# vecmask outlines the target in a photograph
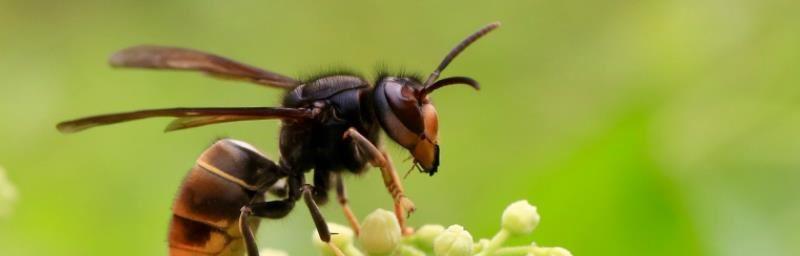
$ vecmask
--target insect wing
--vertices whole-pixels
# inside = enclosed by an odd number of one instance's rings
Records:
[[[243,108],[180,108],[158,109],[142,110],[129,112],[99,115],[62,122],[57,125],[57,129],[63,133],[72,133],[98,126],[154,117],[175,117],[179,118],[167,127],[167,131],[183,129],[216,123],[250,120],[271,119],[303,119],[312,117],[311,111],[307,109],[295,108],[251,107],[245,107]]]
[[[213,54],[191,49],[172,47],[144,45],[124,49],[112,55],[109,61],[112,66],[117,67],[129,67],[159,69],[188,70],[200,71],[217,77],[231,79],[247,80],[258,84],[288,89],[292,88],[301,82],[289,77],[241,63]]]

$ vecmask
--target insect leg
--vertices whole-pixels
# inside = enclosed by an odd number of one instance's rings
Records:
[[[252,256],[258,256],[259,254],[256,242],[255,241],[254,235],[247,221],[252,212],[247,205],[241,208],[239,220],[239,227],[244,239],[243,238],[247,251],[247,255]]]
[[[281,218],[285,216],[293,209],[295,200],[290,198],[278,201],[262,202],[255,203],[242,207],[239,219],[239,224],[240,232],[242,233],[247,250],[249,256],[258,256],[258,250],[253,233],[248,223],[248,217],[253,216],[274,219]]]
[[[253,216],[276,219],[286,216],[293,208],[300,195],[301,186],[299,185],[303,183],[303,176],[301,175],[298,177],[289,177],[287,178],[289,197],[279,201],[259,202],[254,202],[241,208],[241,211],[239,219],[239,226],[249,256],[258,256],[258,250],[254,235],[247,221],[249,216]]]
[[[247,207],[251,211],[251,215],[258,217],[273,219],[279,219],[285,217],[293,209],[294,205],[294,200],[288,199],[284,199],[284,200],[264,202],[253,203]]]
[[[318,234],[320,238],[323,242],[327,243],[333,252],[338,256],[344,256],[343,252],[335,245],[331,242],[330,238],[331,234],[326,222],[320,211],[318,206],[314,200],[312,195],[313,187],[307,184],[303,186],[302,192],[305,203],[309,210],[311,216],[317,229]]]
[[[357,236],[360,232],[360,225],[355,215],[349,206],[344,184],[342,178],[340,174],[333,174],[335,179],[336,185],[337,198],[351,227],[354,231]]]
[[[294,208],[295,202],[299,199],[300,195],[299,192],[292,192],[295,191],[299,191],[303,181],[295,179],[291,177],[283,177],[271,185],[259,189],[257,193],[269,192],[284,197],[283,199],[271,201],[252,201],[241,210],[245,211],[246,210],[250,215],[258,217],[273,219],[277,219],[285,217]],[[269,161],[268,159],[264,158],[263,160]]]
[[[322,205],[326,204],[328,200],[328,189],[330,188],[331,176],[331,172],[324,169],[315,168],[314,173],[314,185],[312,193],[314,199],[317,204]]]
[[[381,168],[384,184],[389,192],[392,196],[394,201],[395,213],[401,228],[404,234],[411,234],[413,231],[406,227],[406,217],[416,209],[413,202],[404,195],[404,190],[399,178],[387,153],[383,150],[379,149],[357,131],[353,128],[349,128],[344,134],[344,138],[351,138],[359,152],[369,160],[372,165]]]

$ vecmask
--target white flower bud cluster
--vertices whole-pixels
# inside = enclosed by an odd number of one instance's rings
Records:
[[[465,256],[472,255],[473,245],[473,239],[470,233],[465,230],[461,225],[452,225],[434,239],[434,253],[438,256]]]
[[[573,256],[568,250],[560,247],[539,247],[534,243],[528,246],[514,246],[504,247],[505,240],[513,236],[521,236],[530,235],[538,225],[540,217],[535,206],[524,200],[520,200],[509,205],[502,214],[501,221],[501,230],[490,239],[480,239],[476,241],[470,233],[460,225],[452,225],[446,228],[441,225],[424,225],[418,228],[415,233],[402,238],[398,222],[393,212],[381,209],[376,210],[367,216],[362,224],[361,232],[357,240],[361,250],[354,245],[354,233],[350,228],[333,223],[329,224],[330,231],[337,234],[332,236],[332,243],[342,250],[346,256],[360,256],[364,255],[385,256],[422,256],[426,255],[445,256],[464,256],[515,255],[538,256]],[[322,255],[335,255],[329,246],[321,241],[314,231],[314,243]]]
[[[540,217],[535,206],[531,205],[526,200],[522,200],[513,203],[506,208],[502,215],[502,228],[510,232],[515,235],[526,235],[532,233],[540,221]]]
[[[400,246],[401,233],[399,224],[395,216],[392,212],[382,209],[378,209],[367,216],[362,225],[361,232],[359,236],[359,240],[363,249],[370,255],[390,255]]]
[[[0,218],[10,215],[13,209],[13,206],[17,200],[18,195],[16,187],[12,184],[8,178],[4,169],[0,166]]]

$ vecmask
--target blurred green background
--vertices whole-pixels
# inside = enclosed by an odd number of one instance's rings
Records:
[[[55,131],[55,122],[87,115],[145,108],[184,106],[270,106],[278,104],[281,91],[238,82],[214,80],[198,74],[110,69],[105,61],[112,52],[131,45],[151,43],[203,49],[292,76],[301,76],[336,67],[348,67],[370,76],[378,64],[427,74],[460,39],[490,21],[503,21],[503,26],[456,58],[444,75],[469,75],[483,83],[480,93],[461,87],[436,92],[443,149],[441,172],[433,177],[416,174],[405,180],[407,191],[419,208],[410,223],[462,224],[477,237],[489,237],[498,229],[501,210],[512,201],[526,198],[538,207],[543,220],[533,237],[518,240],[568,248],[577,255],[800,255],[800,69],[800,5],[795,1],[688,0],[668,1],[445,1],[361,2],[257,1],[0,1],[0,163],[20,192],[13,214],[0,219],[0,255],[164,255],[171,202],[180,182],[200,152],[220,135],[249,141],[276,159],[278,122],[267,121],[226,124],[166,134],[160,132],[169,120],[150,120],[100,128],[68,136]],[[312,254],[310,239],[313,226],[305,209],[300,208],[284,220],[263,222],[258,243],[300,255]],[[353,205],[361,218],[373,209],[392,207],[377,170],[347,179]],[[323,210],[329,220],[346,224],[337,204],[328,204]],[[399,170],[407,170],[406,151],[389,144]]]

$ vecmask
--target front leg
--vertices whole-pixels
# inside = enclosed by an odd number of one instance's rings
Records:
[[[412,201],[404,195],[404,190],[399,178],[387,153],[383,150],[379,149],[357,131],[353,128],[349,128],[344,134],[343,138],[351,138],[361,156],[365,157],[372,165],[381,169],[384,184],[393,198],[395,210],[400,227],[404,234],[408,235],[414,231],[406,227],[406,217],[416,210]]]

